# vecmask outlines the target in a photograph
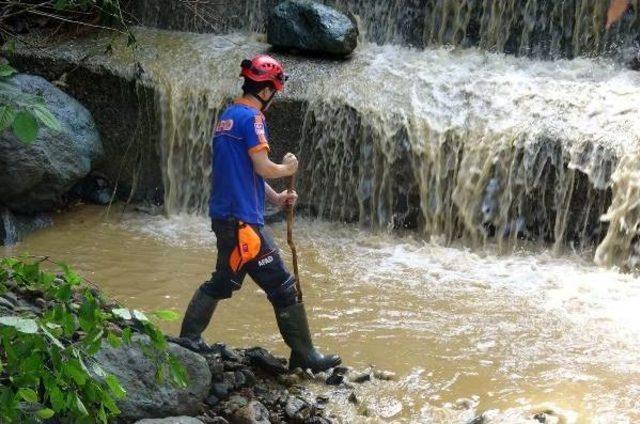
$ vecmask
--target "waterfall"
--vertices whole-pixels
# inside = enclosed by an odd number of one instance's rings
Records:
[[[2,235],[2,239],[0,245],[4,245],[7,246],[15,244],[18,240],[17,232],[12,213],[7,209],[0,209],[1,224],[2,228],[0,228],[0,235]]]
[[[579,250],[594,248],[607,235],[596,256],[601,263],[618,263],[622,253],[607,253],[615,250],[629,254],[630,243],[638,232],[638,185],[630,168],[637,163],[640,128],[634,104],[640,101],[640,81],[634,72],[584,59],[543,62],[470,50],[452,51],[441,49],[417,51],[385,46],[371,48],[357,59],[357,73],[336,74],[314,97],[306,113],[299,150],[304,159],[300,185],[301,196],[315,204],[319,214],[331,219],[357,221],[368,227],[417,227],[428,236],[443,236],[450,241],[462,238],[479,245],[494,237],[504,249],[512,249],[521,239],[554,245],[557,250],[568,244]]]
[[[634,175],[640,143],[640,123],[635,112],[640,100],[640,82],[638,74],[611,60],[581,58],[546,61],[488,52],[477,48],[429,48],[423,50],[365,43],[347,63],[303,60],[289,56],[280,56],[293,76],[283,100],[296,103],[292,110],[269,121],[271,128],[287,127],[294,121],[300,121],[301,135],[284,134],[285,139],[294,137],[301,163],[298,185],[302,202],[327,219],[355,222],[370,228],[415,228],[425,235],[477,246],[494,239],[504,252],[530,242],[592,252],[597,248],[596,261],[606,264],[629,262],[639,230],[637,204],[640,194]],[[134,53],[116,48],[110,62],[138,63],[156,93],[167,214],[205,213],[210,188],[210,142],[213,120],[224,105],[239,92],[238,64],[242,58],[265,50],[265,45],[243,35],[217,36],[138,29],[139,49]],[[283,140],[273,139],[274,147]]]
[[[329,0],[321,1],[357,16],[365,39],[382,45],[390,43],[419,47],[447,45],[467,47],[476,46],[487,50],[543,58],[609,55],[625,56],[627,49],[639,42],[640,25],[639,10],[635,4],[622,22],[607,32],[604,28],[609,0]],[[196,2],[173,0],[158,0],[153,8],[142,2],[133,2],[133,13],[143,24],[168,29],[202,32],[225,33],[231,29],[265,32],[267,12],[279,1],[275,0],[241,0],[233,2],[221,2],[217,0],[204,0]]]

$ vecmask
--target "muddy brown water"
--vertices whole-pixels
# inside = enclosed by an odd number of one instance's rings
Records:
[[[446,247],[410,236],[364,231],[355,226],[299,219],[295,229],[305,298],[316,343],[326,350],[341,353],[346,363],[362,370],[370,365],[398,373],[396,382],[375,382],[357,386],[356,391],[364,406],[355,407],[347,401],[347,393],[334,395],[333,411],[345,422],[410,422],[464,423],[485,410],[495,423],[528,422],[540,410],[551,409],[559,413],[561,423],[631,423],[640,421],[640,316],[640,279],[592,265],[575,256],[555,257],[546,252],[521,252],[508,256],[495,256],[489,248],[483,251]],[[195,288],[209,276],[215,260],[215,240],[206,218],[189,216],[166,218],[134,213],[120,214],[115,207],[107,218],[103,208],[84,206],[54,217],[55,226],[33,234],[17,246],[0,249],[5,256],[26,252],[66,261],[105,290],[107,294],[130,307],[151,311],[165,308],[182,312]],[[279,354],[286,355],[269,303],[254,283],[247,279],[242,290],[220,307],[206,335],[210,341],[221,341],[234,346],[262,345]],[[270,226],[289,262],[282,223]],[[162,323],[165,331],[175,334],[180,323]],[[366,406],[369,417],[361,415]]]

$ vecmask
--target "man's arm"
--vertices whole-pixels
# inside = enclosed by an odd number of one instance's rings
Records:
[[[297,171],[298,165],[297,159],[294,154],[288,153],[284,156],[282,164],[277,164],[271,161],[268,156],[267,149],[261,149],[256,151],[250,151],[249,153],[256,173],[266,179],[271,179],[280,178],[293,175]]]
[[[284,207],[288,205],[294,205],[297,200],[298,194],[294,191],[290,192],[286,190],[278,194],[269,184],[265,182],[265,191],[266,199],[268,202],[277,206]]]

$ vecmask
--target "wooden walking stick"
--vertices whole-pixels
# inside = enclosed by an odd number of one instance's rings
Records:
[[[289,204],[287,207],[287,241],[292,253],[292,257],[294,272],[296,283],[296,288],[298,296],[298,302],[302,303],[302,291],[300,282],[296,247],[293,238],[293,232],[294,210],[293,204]],[[294,191],[295,183],[295,174],[290,177],[288,185],[288,190],[290,194]]]

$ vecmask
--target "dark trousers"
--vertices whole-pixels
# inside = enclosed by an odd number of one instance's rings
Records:
[[[239,222],[234,219],[223,220],[213,219],[212,224],[212,229],[216,236],[218,256],[215,270],[210,280],[201,285],[200,290],[216,299],[226,299],[231,297],[233,292],[241,288],[244,279],[247,274],[252,278],[267,295],[268,299],[275,307],[282,308],[289,306],[297,302],[297,295],[295,279],[287,270],[281,258],[276,244],[263,226],[247,224],[260,237],[260,247],[256,257],[245,263],[238,269],[233,269],[230,260],[234,251],[239,251],[242,247],[239,243]]]

